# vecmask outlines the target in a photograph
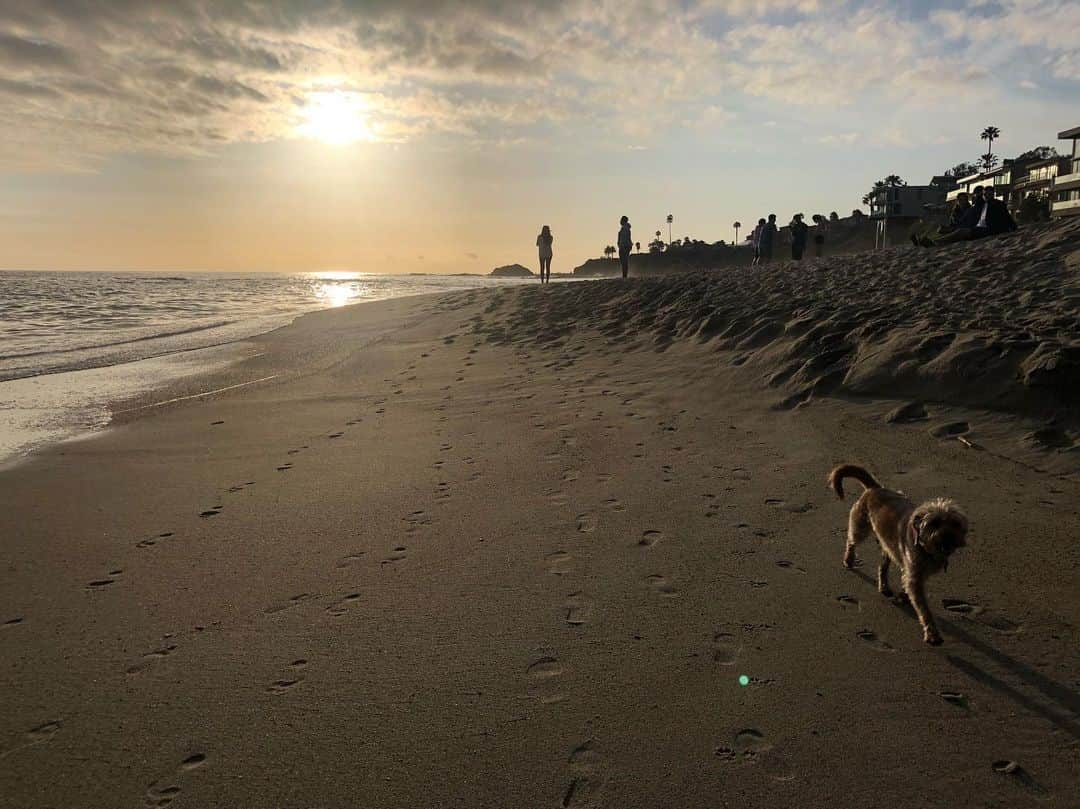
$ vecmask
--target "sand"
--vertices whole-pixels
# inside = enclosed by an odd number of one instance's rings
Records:
[[[954,302],[933,328],[956,338],[1040,328],[1015,363],[1070,342],[1065,305],[1076,288],[1075,231],[1056,227],[1020,234],[1034,240],[1069,233],[1055,275],[1008,245],[992,260],[980,244],[931,253],[908,250],[733,276],[589,282],[393,301],[313,314],[256,341],[262,354],[221,373],[120,405],[119,425],[97,438],[51,449],[0,475],[0,694],[0,807],[949,807],[1075,806],[1080,783],[1079,484],[1067,446],[1035,446],[1024,437],[1049,419],[1072,441],[1068,395],[994,377],[985,394],[934,393],[933,381],[957,378],[925,357],[889,396],[886,373],[858,374],[871,349],[919,352],[902,339],[950,282],[979,313]],[[863,545],[856,571],[840,566],[847,507],[824,487],[825,474],[837,461],[859,461],[914,497],[953,495],[972,515],[972,543],[928,589],[946,643],[926,646],[912,614],[877,595],[871,579],[878,552]],[[1038,292],[1011,317],[999,286],[965,281],[991,259],[995,281]],[[888,273],[904,272],[917,292],[905,300]],[[914,281],[947,261],[959,275]]]

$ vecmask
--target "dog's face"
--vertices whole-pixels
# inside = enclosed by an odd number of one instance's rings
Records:
[[[956,550],[966,545],[968,529],[968,520],[962,510],[952,501],[943,499],[930,501],[921,505],[914,511],[910,522],[911,541],[947,570],[949,558]]]

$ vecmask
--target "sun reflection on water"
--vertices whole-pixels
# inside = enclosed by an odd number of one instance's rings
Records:
[[[314,295],[329,308],[335,308],[357,302],[365,296],[366,286],[363,281],[364,273],[341,271],[327,271],[310,274]]]

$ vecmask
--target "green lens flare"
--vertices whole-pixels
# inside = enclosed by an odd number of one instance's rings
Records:
[[[749,685],[750,679],[747,675],[741,675],[738,679],[740,685],[745,687]]]

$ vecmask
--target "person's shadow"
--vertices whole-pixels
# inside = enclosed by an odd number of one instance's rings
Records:
[[[1025,684],[1045,697],[1045,702],[1012,686],[966,657],[949,651],[944,655],[950,664],[969,677],[1007,697],[1025,709],[1044,718],[1080,742],[1080,693],[1051,679],[1025,663],[997,649],[969,631],[958,621],[943,617],[935,609],[935,618],[943,635],[960,642],[1015,676]],[[875,579],[862,571],[851,570],[865,581],[877,592]],[[900,606],[914,621],[916,617],[909,604]]]

